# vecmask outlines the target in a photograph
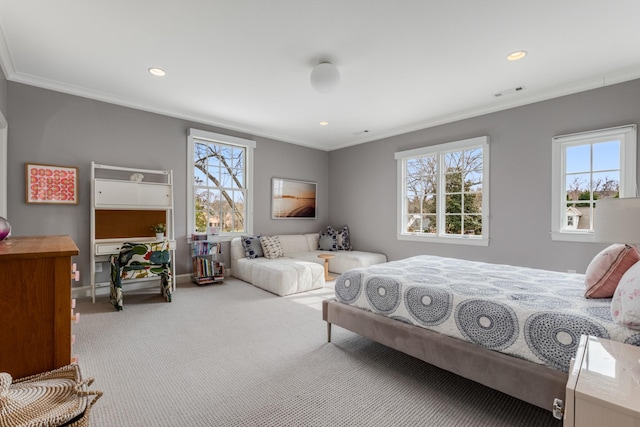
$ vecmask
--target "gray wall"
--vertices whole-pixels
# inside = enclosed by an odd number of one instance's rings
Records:
[[[420,254],[430,254],[564,271],[571,269],[583,272],[594,255],[607,245],[551,241],[551,137],[558,135],[640,122],[640,80],[628,82],[503,111],[330,152],[330,221],[336,228],[348,223],[355,248],[384,252],[392,260]],[[393,152],[483,135],[490,137],[490,245],[485,247],[401,241],[396,239],[396,163]]]
[[[325,227],[328,219],[328,153],[321,151],[204,125],[12,82],[8,82],[7,96],[9,132],[8,151],[8,219],[12,225],[12,236],[66,234],[72,237],[80,249],[80,255],[76,260],[86,273],[81,282],[88,285],[90,228],[90,161],[111,165],[152,169],[172,169],[174,173],[175,201],[175,228],[178,245],[177,274],[184,274],[190,272],[190,257],[186,242],[186,179],[187,129],[191,127],[256,140],[254,185],[255,189],[254,231],[266,234],[316,232]],[[25,166],[27,162],[79,167],[79,205],[26,205],[25,200]],[[273,176],[318,182],[318,201],[317,220],[272,220],[270,216],[270,183]],[[224,250],[228,264],[228,250]]]
[[[640,122],[640,80],[620,84],[469,119],[335,151],[330,153],[145,112],[11,82],[5,83],[6,95],[0,78],[0,109],[4,106],[9,124],[8,164],[8,217],[15,235],[69,234],[76,241],[81,253],[77,260],[84,271],[89,272],[89,190],[90,162],[154,169],[173,169],[175,181],[176,233],[178,244],[177,274],[189,273],[190,261],[186,244],[186,130],[191,127],[257,140],[255,159],[254,231],[269,234],[315,232],[330,224],[337,228],[348,223],[356,249],[384,252],[391,260],[419,254],[431,254],[560,270],[574,269],[583,273],[590,259],[606,245],[550,241],[551,138],[556,135]],[[392,154],[397,151],[472,137],[488,134],[490,140],[491,160],[490,243],[488,247],[478,247],[398,241],[396,237],[396,163]],[[25,200],[24,165],[29,162],[79,167],[80,185],[80,204],[76,206],[52,205],[26,205]],[[270,215],[270,179],[280,177],[318,182],[318,218],[314,220],[271,220]],[[89,283],[86,275],[81,282]]]

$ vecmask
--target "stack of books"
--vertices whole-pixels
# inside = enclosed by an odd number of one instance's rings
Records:
[[[203,233],[194,233],[191,238],[192,254],[192,279],[196,284],[201,285],[212,283],[221,282],[224,278],[224,264],[216,259],[216,255],[221,253],[221,247],[220,243],[214,236]]]
[[[193,257],[193,280],[196,284],[200,285],[219,282],[224,279],[224,264],[215,260],[210,259],[206,257]]]

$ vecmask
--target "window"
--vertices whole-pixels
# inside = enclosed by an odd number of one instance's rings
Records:
[[[216,227],[222,237],[252,233],[252,183],[254,141],[194,129],[190,129],[188,136],[188,221],[187,234],[207,231],[207,227]]]
[[[489,152],[488,137],[484,136],[475,138],[395,153],[395,157],[398,163],[398,238],[402,240],[412,240],[477,245],[488,245],[488,205],[489,183],[488,176],[489,164]]]
[[[619,127],[554,137],[552,141],[553,148],[552,165],[552,240],[593,242],[593,231],[594,217],[597,213],[597,200],[604,198],[619,197],[636,197],[636,125],[628,125]]]

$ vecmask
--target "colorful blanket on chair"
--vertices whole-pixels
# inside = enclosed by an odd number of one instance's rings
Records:
[[[171,301],[172,287],[171,263],[168,245],[168,240],[163,242],[143,243],[124,243],[121,248],[119,254],[111,256],[111,303],[120,311],[123,307],[122,280],[135,279],[141,279],[150,277],[159,276],[161,283],[161,293],[169,303]]]

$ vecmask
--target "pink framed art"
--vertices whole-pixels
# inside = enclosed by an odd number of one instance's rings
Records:
[[[78,191],[77,168],[51,165],[30,164],[26,163],[26,203],[31,204],[40,204],[44,203],[53,204],[78,204]]]

